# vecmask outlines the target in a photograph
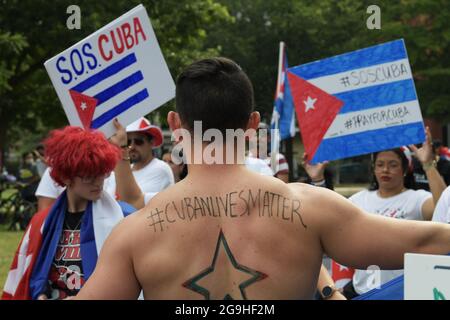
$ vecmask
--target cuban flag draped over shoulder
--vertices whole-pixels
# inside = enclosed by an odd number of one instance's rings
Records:
[[[340,159],[423,142],[425,138],[424,125],[404,42],[402,39],[339,55],[288,69],[288,79],[291,90],[305,149],[312,163]]]
[[[67,196],[65,191],[51,208],[39,212],[33,217],[17,250],[4,287],[2,299],[35,299],[42,293],[46,291],[50,269],[57,249],[57,245],[62,233],[64,219],[67,208]],[[80,245],[84,278],[85,282],[94,270],[101,247],[109,234],[117,223],[136,209],[125,203],[117,202],[107,193],[103,192],[101,198],[94,202],[89,202],[81,223],[81,234]]]

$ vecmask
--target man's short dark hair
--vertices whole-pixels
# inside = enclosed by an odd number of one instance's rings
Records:
[[[188,66],[179,76],[177,80],[176,93],[176,108],[182,123],[188,130],[193,130],[194,126],[194,121],[202,121],[202,127],[203,131],[212,128],[218,129],[224,134],[226,129],[245,129],[251,113],[254,109],[254,103],[253,88],[251,82],[243,70],[234,61],[221,57],[200,60]]]

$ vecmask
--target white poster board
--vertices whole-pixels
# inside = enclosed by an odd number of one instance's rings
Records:
[[[405,300],[450,300],[450,256],[415,254],[405,254],[404,277],[404,286]]]
[[[121,123],[125,126],[154,110],[171,99],[175,96],[175,85],[163,56],[145,8],[139,5],[81,41],[54,57],[45,62],[45,66],[71,125],[87,128],[99,129],[109,138],[115,131],[112,120],[117,117]]]

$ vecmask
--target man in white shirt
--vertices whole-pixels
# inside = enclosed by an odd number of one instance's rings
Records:
[[[163,135],[160,128],[151,124],[148,120],[142,117],[128,126],[126,128],[128,140],[127,146],[121,146],[129,148],[129,155],[132,166],[132,173],[138,185],[143,193],[156,193],[174,184],[174,175],[169,165],[163,161],[153,156],[152,150],[161,146],[163,142]],[[109,192],[116,191],[115,179],[109,179],[105,188]]]

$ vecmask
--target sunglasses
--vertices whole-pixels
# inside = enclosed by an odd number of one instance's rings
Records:
[[[142,146],[144,143],[144,139],[142,138],[131,138],[133,139],[128,139],[127,144],[129,146],[134,142],[135,145],[138,146]]]

